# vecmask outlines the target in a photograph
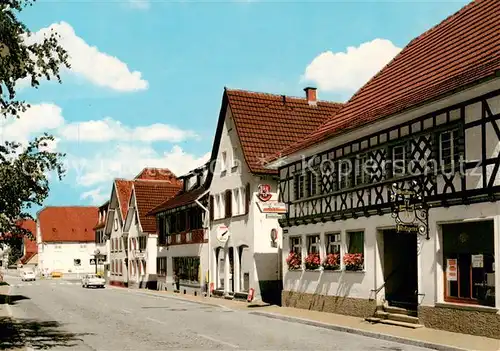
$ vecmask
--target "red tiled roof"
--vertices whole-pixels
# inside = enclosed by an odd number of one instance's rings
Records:
[[[33,239],[28,238],[30,237],[24,236],[23,238],[23,242],[25,249],[26,254],[30,253],[36,253],[38,252],[38,248],[36,242],[36,223],[34,220],[30,219],[26,219],[26,220],[21,221],[20,225],[18,224],[20,227],[31,232]]]
[[[147,167],[142,170],[134,179],[153,180],[169,180],[174,181],[177,179],[175,174],[168,169],[166,168],[155,168]]]
[[[296,143],[283,150],[281,155],[287,155],[321,142],[335,135],[370,123],[378,119],[386,117],[437,98],[464,86],[494,75],[500,68],[500,0],[478,0],[472,2],[439,24],[413,40],[386,66],[355,94],[339,112],[301,142]]]
[[[182,182],[179,184],[178,180],[173,183],[168,181],[136,180],[135,180],[133,185],[136,203],[137,203],[137,210],[143,232],[150,233],[156,233],[156,222],[155,218],[147,215],[149,211],[166,200],[171,198],[177,194],[182,187]]]
[[[30,259],[34,257],[37,253],[38,252],[26,252],[26,254],[22,257],[20,258],[20,262],[23,264],[25,264],[29,262]]]
[[[162,203],[149,211],[147,215],[149,216],[153,216],[158,213],[171,209],[186,205],[193,203],[196,199],[206,191],[206,187],[202,186],[200,188],[185,192],[178,192],[178,194],[172,198]]]
[[[43,242],[95,242],[95,235],[92,229],[98,218],[98,207],[70,206],[67,207],[47,207],[40,211],[38,215],[38,220],[40,224],[41,238]]]
[[[128,206],[132,190],[133,181],[126,180],[122,179],[115,179],[115,187],[122,216],[122,219],[125,220],[128,210]]]
[[[301,98],[229,89],[225,89],[234,122],[241,144],[246,163],[253,173],[276,173],[276,171],[264,168],[265,159],[283,149],[287,146],[304,138],[313,131],[330,116],[338,112],[343,104],[323,101],[317,101],[317,105],[310,105],[305,97]]]

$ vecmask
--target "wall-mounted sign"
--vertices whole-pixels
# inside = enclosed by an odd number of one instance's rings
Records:
[[[472,267],[473,268],[483,268],[484,266],[484,256],[481,254],[477,254],[479,255],[471,255]]]
[[[92,258],[91,260],[90,258],[90,265],[96,265],[96,260]]]
[[[266,213],[266,219],[281,219],[285,216],[283,214],[277,213]]]
[[[275,243],[277,239],[278,235],[278,230],[275,228],[274,227],[271,231],[270,235],[271,239],[272,242]]]
[[[229,230],[229,228],[225,225],[220,225],[217,229],[217,234],[216,232],[217,237],[217,240],[223,244],[225,244],[228,240],[230,235]]]
[[[287,213],[287,208],[285,203],[283,203],[276,201],[268,201],[270,202],[257,203],[262,213],[266,213],[266,214],[270,213],[277,214],[283,214]]]
[[[265,202],[269,201],[272,197],[271,190],[271,186],[268,184],[260,184],[258,188],[258,192],[257,196],[261,201]]]
[[[446,273],[447,281],[457,281],[457,260],[455,259],[447,259],[447,264]]]
[[[422,185],[419,185],[415,180],[410,183],[410,188],[404,188],[404,183],[400,184],[394,183],[391,188],[392,216],[395,220],[396,224],[396,230],[399,232],[414,233],[426,236],[426,239],[429,240],[428,223],[428,209],[424,202],[424,191]]]

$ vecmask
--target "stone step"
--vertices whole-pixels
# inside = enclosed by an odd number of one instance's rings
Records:
[[[412,316],[416,316],[417,314],[417,312],[399,307],[389,306],[384,306],[384,311],[393,314],[398,314]]]
[[[419,321],[418,317],[411,316],[404,314],[395,313],[391,313],[384,311],[379,311],[381,310],[377,311],[376,312],[374,316],[382,319],[386,319],[403,322],[410,323],[418,324],[420,322]]]
[[[373,323],[380,323],[388,325],[399,326],[414,329],[422,328],[424,326],[420,324],[409,323],[391,320],[387,319],[383,319],[375,317],[369,317],[364,319],[367,321]]]

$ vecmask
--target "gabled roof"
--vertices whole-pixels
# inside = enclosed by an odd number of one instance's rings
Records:
[[[37,255],[37,252],[25,252],[27,253],[20,258],[20,262],[24,265],[28,263],[33,257]]]
[[[370,123],[444,96],[461,88],[497,74],[500,69],[500,0],[478,0],[472,2],[434,27],[413,40],[387,65],[355,94],[339,112],[306,138],[282,150],[281,156],[285,156],[316,144],[336,135]]]
[[[316,105],[310,105],[306,98],[293,97],[225,88],[219,119],[225,119],[227,106],[230,107],[235,126],[241,145],[245,160],[251,172],[258,174],[275,174],[276,170],[269,170],[264,167],[266,159],[292,143],[304,138],[328,118],[338,112],[343,104],[323,101],[317,101]]]
[[[139,219],[143,232],[148,233],[156,233],[156,222],[155,218],[147,215],[149,211],[160,204],[176,195],[182,187],[182,182],[179,183],[176,179],[174,182],[167,181],[135,180],[133,184],[133,192],[135,196],[135,200],[137,205],[137,211]]]
[[[207,190],[207,186],[202,186],[195,189],[185,192],[180,192],[170,199],[162,203],[149,211],[147,215],[149,216],[153,216],[159,213],[164,211],[182,206],[187,205],[192,203],[198,198]],[[155,218],[151,217],[149,218]]]
[[[31,232],[33,239],[28,238],[30,237],[24,236],[23,239],[23,246],[24,244],[26,254],[31,253],[37,253],[38,249],[36,241],[36,223],[34,220],[30,219],[26,219],[21,221],[20,220],[19,226]]]
[[[128,206],[130,198],[132,191],[132,186],[133,182],[129,180],[121,179],[114,179],[116,194],[122,217],[121,218],[125,220],[128,210]]]
[[[47,207],[41,210],[38,214],[38,219],[40,227],[41,237],[41,242],[95,242],[95,237],[93,227],[97,220],[98,216],[98,207],[84,206],[62,206],[60,207]]]
[[[133,179],[154,180],[169,180],[173,181],[176,180],[176,175],[168,169],[166,168],[158,168],[146,167]]]

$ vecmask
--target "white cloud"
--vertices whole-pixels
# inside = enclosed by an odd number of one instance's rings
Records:
[[[363,86],[366,82],[384,67],[393,58],[402,50],[395,46],[391,41],[384,39],[375,39],[372,41],[363,43],[358,47],[348,47],[346,52],[338,52],[326,51],[317,56],[313,60],[306,68],[301,81],[308,81],[315,82],[319,90],[334,92],[346,92],[353,93]]]
[[[109,197],[109,193],[104,189],[101,187],[82,193],[80,197],[83,200],[90,199],[91,204],[94,205],[98,206],[105,202]]]
[[[170,151],[162,153],[157,152],[150,146],[127,144],[118,144],[114,148],[104,149],[96,153],[91,158],[69,157],[67,166],[68,170],[76,172],[76,180],[79,185],[87,187],[94,186],[100,186],[100,184],[106,184],[116,177],[131,178],[139,173],[143,168],[147,167],[168,168],[178,176],[184,174],[208,161],[210,157],[210,152],[199,157],[185,152],[180,146],[174,146]]]
[[[52,103],[43,103],[39,104],[33,105],[24,112],[19,114],[19,118],[11,117],[4,119],[0,119],[0,141],[16,141],[25,144],[35,136],[37,136],[44,132],[50,132],[58,128],[64,124],[64,119],[62,115],[62,109],[58,106]],[[57,142],[51,143],[51,148],[55,147]]]
[[[69,62],[71,66],[70,72],[76,75],[84,78],[96,85],[123,92],[143,90],[148,89],[148,82],[142,78],[141,72],[137,71],[131,71],[127,65],[118,58],[102,52],[97,47],[88,45],[81,37],[77,36],[72,26],[65,22],[55,23],[46,28],[43,28],[36,32],[26,39],[26,43],[39,42],[53,30],[60,35],[59,42],[62,47],[66,49],[70,57]],[[24,83],[20,82],[20,87]]]
[[[193,131],[179,129],[179,128],[165,124],[157,123],[146,126],[140,126],[132,128],[124,125],[119,121],[107,117],[101,120],[94,120],[76,123],[71,123],[64,126],[59,130],[60,136],[66,140],[73,141],[101,142],[108,141],[138,141],[149,142],[160,141],[179,142],[191,138],[198,137]]]

